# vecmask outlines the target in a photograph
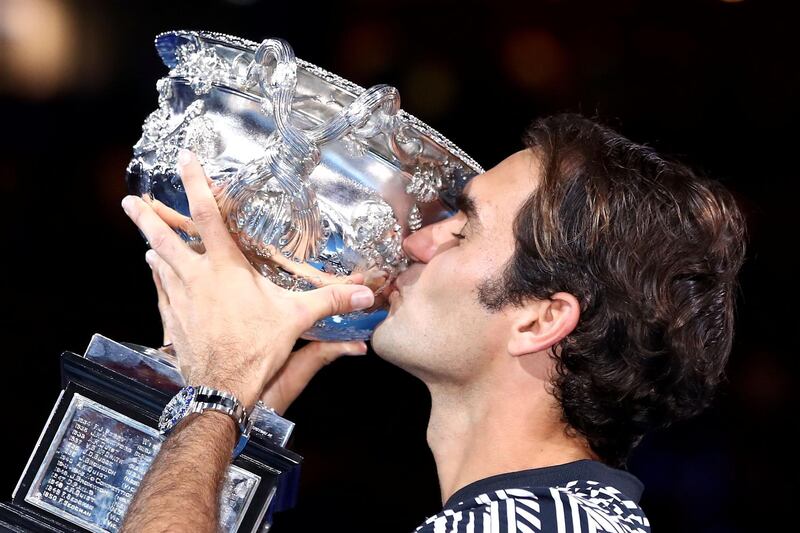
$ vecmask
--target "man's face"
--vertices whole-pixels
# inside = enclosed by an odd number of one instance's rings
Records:
[[[376,330],[372,339],[373,348],[383,358],[403,368],[427,383],[443,382],[466,383],[493,363],[494,355],[504,352],[510,330],[510,319],[503,311],[492,312],[483,307],[478,299],[478,287],[484,280],[499,275],[514,249],[513,222],[520,207],[533,191],[538,179],[538,164],[531,150],[523,150],[512,155],[487,172],[472,179],[465,189],[465,201],[455,216],[423,228],[405,239],[403,248],[414,262],[396,281],[396,289],[390,296],[390,310],[387,318]]]

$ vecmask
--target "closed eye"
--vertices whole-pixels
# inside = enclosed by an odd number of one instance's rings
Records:
[[[456,238],[456,239],[461,240],[465,239],[467,237],[463,234],[469,221],[467,221],[464,225],[459,232],[451,232],[451,235]]]

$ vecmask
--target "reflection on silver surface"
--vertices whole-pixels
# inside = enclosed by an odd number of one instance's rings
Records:
[[[451,214],[454,199],[469,178],[483,171],[478,164],[439,133],[400,109],[399,93],[385,84],[365,89],[296,58],[289,44],[273,38],[258,44],[231,36],[200,32],[170,32],[156,38],[156,48],[171,72],[158,83],[158,108],[147,119],[127,172],[130,189],[145,198],[158,200],[187,217],[191,213],[176,169],[177,153],[182,147],[195,151],[214,183],[218,203],[230,230],[248,259],[261,273],[279,285],[292,290],[308,290],[331,283],[344,283],[351,274],[361,274],[378,296],[374,309],[326,319],[305,334],[306,338],[324,340],[367,339],[386,313],[384,289],[407,264],[400,242],[409,233]],[[188,241],[201,250],[198,236],[177,230]]]
[[[96,533],[116,533],[121,526],[124,515],[147,470],[160,449],[163,439],[158,431],[79,394],[75,394],[72,399],[25,498],[26,502],[46,510],[63,519]],[[260,480],[259,476],[231,464],[226,475],[220,512],[222,531],[236,531],[249,506]]]

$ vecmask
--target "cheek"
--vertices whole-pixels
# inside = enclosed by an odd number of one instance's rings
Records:
[[[484,260],[453,252],[436,258],[424,268],[414,288],[415,296],[425,299],[428,303],[437,307],[450,309],[457,308],[466,311],[465,307],[479,306],[476,289],[480,282],[487,276],[490,267]]]

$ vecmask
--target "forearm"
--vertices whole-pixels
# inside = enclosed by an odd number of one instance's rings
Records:
[[[235,423],[227,414],[206,410],[203,414],[189,416],[179,424],[165,442],[144,478],[136,495],[128,509],[122,529],[122,533],[163,531],[216,532],[218,528],[220,493],[226,470],[230,462],[237,435]]]

